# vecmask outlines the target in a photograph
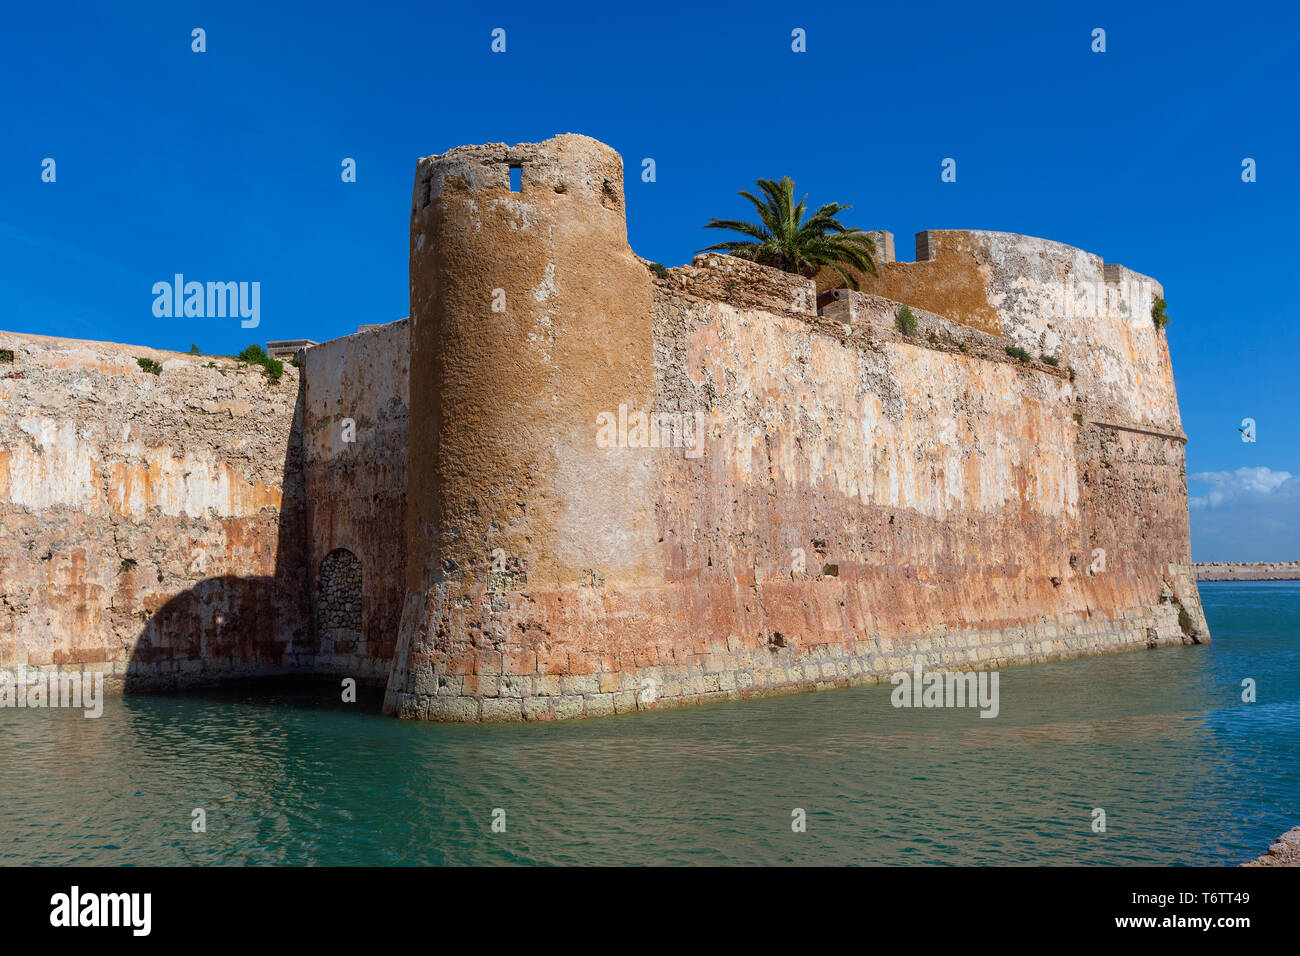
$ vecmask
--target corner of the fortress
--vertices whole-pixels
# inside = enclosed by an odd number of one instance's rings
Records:
[[[658,568],[653,529],[653,472],[647,459],[596,446],[598,415],[650,406],[654,393],[651,279],[627,243],[622,159],[613,149],[588,137],[566,133],[536,144],[466,146],[418,161],[413,192],[410,247],[411,410],[407,524],[407,600],[398,655],[444,665],[451,656],[477,653],[475,641],[509,643],[491,616],[529,593],[576,590],[585,579],[624,584],[643,581]],[[408,680],[395,663],[390,703]]]

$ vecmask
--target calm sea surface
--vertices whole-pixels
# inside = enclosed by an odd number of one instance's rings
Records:
[[[975,709],[893,709],[890,685],[550,725],[472,726],[414,724],[334,702],[336,687],[216,695],[109,698],[102,718],[87,721],[79,711],[0,709],[0,864],[717,864],[1234,864],[1261,854],[1277,835],[1300,822],[1300,582],[1200,585],[1214,644],[1007,669],[1001,673],[999,717],[982,720]],[[792,809],[806,810],[807,832],[791,832]],[[1257,703],[1240,700],[1245,677],[1257,682]],[[1093,808],[1105,809],[1107,832],[1091,832]],[[191,832],[193,809],[206,811],[207,833]],[[492,832],[493,809],[503,809],[507,832]]]

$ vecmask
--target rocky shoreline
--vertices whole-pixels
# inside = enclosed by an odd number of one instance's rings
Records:
[[[1300,867],[1300,825],[1281,835],[1275,843],[1270,846],[1266,854],[1254,860],[1240,865],[1247,867]]]
[[[1197,581],[1267,581],[1300,580],[1300,560],[1290,562],[1201,562],[1192,564]]]

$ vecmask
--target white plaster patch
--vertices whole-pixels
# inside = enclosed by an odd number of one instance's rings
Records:
[[[542,281],[532,290],[532,294],[535,300],[540,303],[546,301],[555,294],[555,266],[553,262],[547,264]]]

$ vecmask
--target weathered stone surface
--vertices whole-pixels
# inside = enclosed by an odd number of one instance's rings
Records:
[[[408,526],[410,598],[389,688],[390,698],[406,690],[406,654],[450,674],[488,649],[536,663],[538,678],[562,678],[556,716],[603,712],[599,696],[617,685],[647,708],[872,682],[919,659],[931,666],[989,668],[1086,654],[1209,640],[1190,566],[1182,435],[1167,348],[1149,315],[1157,284],[1061,244],[997,233],[924,233],[923,262],[886,267],[866,292],[823,296],[821,315],[811,314],[807,280],[710,254],[655,281],[648,305],[639,279],[612,290],[607,277],[628,275],[621,203],[593,188],[595,168],[614,181],[615,158],[592,141],[564,137],[529,147],[475,147],[420,162],[412,221],[412,397],[441,394],[417,444],[442,454],[411,459],[412,513]],[[702,457],[679,447],[596,447],[596,415],[619,407],[703,416],[708,436]],[[538,292],[504,319],[487,313],[492,286]],[[909,339],[894,327],[900,299],[915,306],[918,332]],[[509,557],[512,580],[492,576],[490,554],[500,545]],[[556,193],[566,161],[585,188]],[[509,193],[504,170],[523,163],[522,192]],[[652,346],[653,382],[644,377],[647,328]],[[1030,351],[1029,363],[1007,354],[1008,346]]]
[[[1183,437],[1166,343],[1149,318],[1157,284],[1069,246],[999,233],[922,233],[917,264],[892,262],[892,237],[878,232],[881,276],[854,293],[712,253],[657,279],[627,246],[619,155],[588,137],[564,136],[542,143],[461,148],[418,163],[411,218],[411,318],[312,347],[278,385],[228,360],[0,333],[16,360],[0,367],[0,663],[100,667],[120,680],[187,686],[228,676],[315,670],[387,684],[386,711],[424,720],[555,720],[874,683],[919,661],[929,667],[982,668],[1209,640],[1189,556]],[[703,422],[703,443],[632,442],[626,414],[644,411]],[[621,413],[616,444],[598,442],[598,421]],[[918,320],[911,337],[895,326],[903,301]],[[139,370],[137,355],[163,362],[161,377]],[[510,191],[509,166],[520,165],[522,189]]]
[[[878,256],[878,276],[857,274],[863,291],[921,308],[1007,340],[1037,358],[1044,354],[1058,359],[1060,369],[1073,368],[1079,412],[1088,418],[1182,435],[1167,342],[1152,320],[1152,301],[1164,291],[1157,281],[1116,264],[1107,264],[1097,255],[1050,240],[1005,233],[971,230],[930,230],[916,234],[916,262],[897,262]],[[823,270],[816,283],[823,294],[843,283],[832,270]]]
[[[0,332],[16,359],[0,369],[0,664],[130,664],[110,683],[173,684],[226,674],[244,675],[297,667],[314,653],[304,574],[304,524],[300,378],[289,365],[279,383],[269,384],[261,369],[223,358],[162,352],[139,347]],[[158,376],[140,369],[138,357],[161,363]]]
[[[309,579],[316,591],[313,597],[319,641],[315,670],[342,674],[382,686],[387,681],[405,594],[409,328],[405,319],[317,345],[304,353],[305,396],[303,434],[307,511]],[[326,586],[338,589],[337,604],[320,593]]]
[[[1300,827],[1295,827],[1280,836],[1274,844],[1270,845],[1266,854],[1254,860],[1240,865],[1247,867],[1300,867]]]
[[[766,267],[732,256],[716,253],[704,253],[694,257],[691,266],[671,269],[669,281],[678,288],[697,297],[722,302],[741,308],[756,308],[777,314],[788,313],[812,317],[816,314],[816,287],[812,280]]]

